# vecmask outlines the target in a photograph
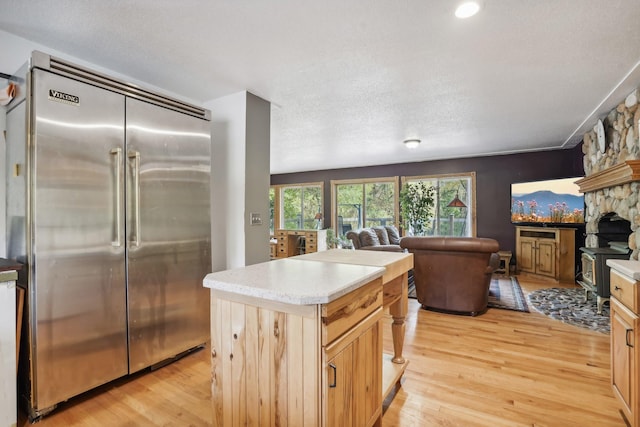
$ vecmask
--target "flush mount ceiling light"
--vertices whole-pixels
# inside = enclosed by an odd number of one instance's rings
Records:
[[[479,2],[475,1],[465,1],[458,6],[455,12],[455,16],[461,19],[468,18],[475,15],[479,12],[481,7]]]
[[[418,147],[419,143],[420,145],[421,140],[417,139],[408,139],[403,141],[406,147],[412,149]]]

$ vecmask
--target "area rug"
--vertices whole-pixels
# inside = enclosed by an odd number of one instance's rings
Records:
[[[519,283],[516,277],[511,277],[493,276],[490,285],[488,306],[491,308],[505,309],[524,312],[529,312],[528,306]]]
[[[591,298],[585,302],[584,299],[584,290],[581,288],[549,288],[547,289],[541,289],[531,292],[527,297],[529,302],[535,310],[552,318],[574,326],[585,328],[606,334],[610,333],[610,328],[609,307],[604,305],[601,316],[597,314],[597,305],[595,297]]]

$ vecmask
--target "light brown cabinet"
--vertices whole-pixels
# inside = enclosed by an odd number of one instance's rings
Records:
[[[276,229],[274,235],[277,240],[276,255],[277,258],[283,258],[326,250],[327,249],[326,238],[326,230],[294,230]]]
[[[623,276],[611,269],[611,296],[610,303],[611,309],[610,313],[611,319],[611,381],[614,394],[622,405],[623,412],[632,427],[640,427],[640,403],[639,388],[640,380],[637,375],[640,371],[640,349],[637,348],[640,326],[638,313],[639,305],[637,290],[638,282]]]
[[[568,281],[573,282],[575,278],[575,229],[566,228],[529,227],[520,226],[516,228],[516,255],[517,269],[521,272],[552,278],[559,281]]]
[[[328,360],[324,363],[326,379],[323,383],[325,399],[322,400],[326,405],[323,410],[327,417],[327,426],[371,426],[380,421],[382,398],[381,378],[382,355],[379,318],[377,314],[352,332],[355,337],[349,337],[342,342],[338,342],[325,348],[324,357]],[[380,390],[380,393],[372,393],[371,390]]]
[[[297,305],[271,301],[220,291],[212,291],[211,300],[213,426],[243,425],[270,426],[276,425],[305,426],[367,426],[380,425],[382,414],[382,334],[381,327],[383,295],[382,279],[378,278],[359,288],[327,304],[311,305]]]

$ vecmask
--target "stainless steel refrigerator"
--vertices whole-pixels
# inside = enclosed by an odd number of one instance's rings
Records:
[[[19,384],[32,419],[44,415],[62,401],[120,377],[163,362],[206,342],[209,334],[209,299],[201,281],[211,268],[210,231],[210,115],[209,111],[35,51],[15,78],[20,92],[7,108],[7,228],[8,256],[26,264],[18,283],[28,289]]]

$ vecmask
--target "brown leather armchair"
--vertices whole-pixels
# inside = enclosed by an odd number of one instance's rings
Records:
[[[474,316],[485,312],[487,308],[489,288],[491,276],[499,264],[499,244],[496,240],[487,238],[441,237],[403,237],[400,243],[401,247],[414,254],[414,276],[417,298],[424,308],[434,310]]]

